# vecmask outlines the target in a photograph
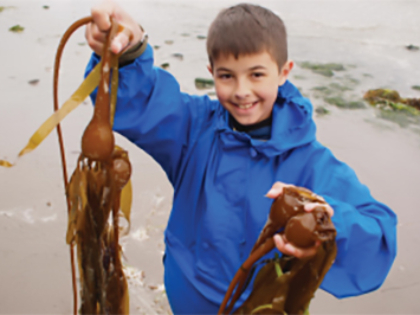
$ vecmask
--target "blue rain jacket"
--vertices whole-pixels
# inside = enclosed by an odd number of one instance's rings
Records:
[[[170,301],[175,291],[188,286],[193,289],[195,296],[213,304],[215,309],[207,311],[215,313],[235,273],[248,256],[268,216],[272,200],[264,196],[275,182],[279,181],[305,187],[325,198],[335,211],[332,219],[336,227],[338,251],[336,260],[323,281],[321,288],[340,298],[362,294],[376,289],[382,284],[390,269],[396,254],[396,216],[387,206],[373,199],[367,187],[360,183],[354,171],[348,166],[335,158],[331,151],[316,140],[316,129],[312,116],[312,106],[288,80],[278,91],[278,97],[273,109],[273,119],[271,139],[267,141],[254,140],[244,133],[233,131],[228,125],[228,113],[217,100],[212,100],[206,96],[195,96],[180,92],[179,85],[172,75],[161,69],[153,66],[153,50],[149,45],[145,52],[131,64],[120,69],[120,79],[114,129],[151,155],[163,168],[174,189],[173,206],[165,233],[166,252],[165,273],[174,272],[165,277],[165,285]],[[190,294],[177,292],[184,296],[183,309],[177,309],[171,301],[174,313],[206,313],[204,309],[194,308]],[[99,60],[94,55],[87,67],[88,73]],[[249,288],[238,303],[242,303],[249,294]]]

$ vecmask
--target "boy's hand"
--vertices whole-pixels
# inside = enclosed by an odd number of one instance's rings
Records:
[[[85,36],[89,45],[96,54],[101,55],[105,41],[106,33],[111,28],[111,17],[115,18],[118,23],[124,27],[123,31],[117,34],[111,44],[111,49],[113,53],[117,54],[124,50],[128,49],[140,42],[143,37],[143,32],[139,25],[123,9],[111,0],[107,0],[92,8],[91,13],[94,22],[89,24],[86,27]]]
[[[302,248],[296,247],[287,241],[286,237],[281,234],[275,234],[273,237],[276,246],[278,250],[287,255],[294,256],[298,258],[304,258],[312,256],[316,253],[317,249],[321,243],[319,241],[313,246],[309,248]],[[274,199],[280,196],[283,192],[283,188],[292,185],[288,185],[281,182],[276,182],[265,196]],[[305,205],[304,210],[310,212],[316,207],[323,207],[328,213],[332,218],[334,212],[331,206],[327,203],[323,204],[319,203],[310,203]]]

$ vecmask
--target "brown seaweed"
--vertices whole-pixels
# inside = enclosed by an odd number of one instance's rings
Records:
[[[113,19],[111,30],[108,34],[101,60],[67,101],[59,108],[58,103],[58,77],[61,58],[66,43],[75,30],[93,20],[90,16],[74,22],[61,38],[56,55],[54,67],[54,113],[38,128],[18,155],[20,157],[34,150],[56,128],[58,134],[62,164],[64,185],[66,189],[67,204],[69,217],[66,240],[70,247],[74,308],[74,315],[78,314],[77,299],[76,267],[74,261],[74,246],[77,245],[77,255],[79,268],[81,305],[80,314],[128,314],[129,310],[128,286],[122,267],[122,252],[119,243],[119,234],[122,229],[117,222],[121,214],[127,221],[130,228],[130,219],[132,192],[130,179],[131,167],[127,152],[115,145],[111,127],[115,111],[118,82],[118,56],[111,53],[109,45],[112,39],[121,28]],[[99,84],[98,92],[93,116],[83,135],[81,143],[82,152],[78,159],[77,167],[68,182],[66,160],[60,122],[89,96]],[[0,160],[0,167],[13,167],[15,164],[5,160]]]
[[[219,314],[227,314],[231,312],[235,303],[243,291],[253,266],[260,258],[272,250],[275,246],[272,237],[280,229],[284,228],[284,232],[289,242],[299,247],[312,247],[317,241],[322,243],[317,249],[316,254],[308,258],[301,259],[285,255],[280,258],[276,257],[266,262],[256,276],[251,294],[247,299],[234,313],[239,314],[302,314],[307,311],[311,299],[334,261],[336,254],[336,247],[335,240],[336,232],[329,215],[323,207],[316,207],[312,212],[306,212],[304,208],[305,204],[316,202],[322,204],[326,202],[305,188],[289,186],[284,188],[283,194],[273,202],[268,219],[250,255],[235,275],[227,291],[224,299],[219,309]]]
[[[118,222],[121,211],[127,220],[129,220],[129,208],[121,199],[124,187],[128,186],[131,173],[131,165],[128,158],[128,153],[115,145],[111,126],[112,118],[117,83],[118,57],[110,51],[110,42],[120,28],[116,22],[112,20],[112,27],[108,33],[101,59],[101,74],[93,117],[86,128],[81,141],[82,152],[79,157],[76,169],[73,173],[68,185],[66,181],[67,176],[61,132],[58,124],[58,129],[69,212],[69,220],[66,241],[72,247],[76,244],[80,280],[81,314],[129,314],[129,308],[128,285],[122,267],[119,239],[120,228]],[[89,16],[74,23],[64,35],[57,51],[54,75],[54,102],[56,111],[58,107],[57,94],[58,72],[62,51],[67,40],[76,28],[92,21]],[[77,297],[74,291],[75,306],[73,313],[77,314]],[[73,286],[76,291],[75,271],[73,266]],[[110,84],[111,71],[112,76],[111,89]]]

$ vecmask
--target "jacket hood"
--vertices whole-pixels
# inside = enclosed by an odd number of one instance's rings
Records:
[[[271,134],[271,138],[266,141],[251,139],[246,133],[234,131],[229,127],[229,113],[220,105],[220,113],[217,128],[222,134],[222,140],[226,145],[233,146],[239,146],[238,140],[241,142],[248,142],[259,153],[268,157],[279,155],[287,151],[309,143],[316,139],[316,127],[312,117],[312,105],[308,99],[303,97],[297,88],[287,80],[278,90],[278,96],[273,108],[273,117]]]

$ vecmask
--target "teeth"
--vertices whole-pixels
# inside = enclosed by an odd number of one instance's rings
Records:
[[[251,103],[244,105],[239,105],[238,103],[238,107],[242,109],[247,109],[251,107],[252,107],[253,103]]]

